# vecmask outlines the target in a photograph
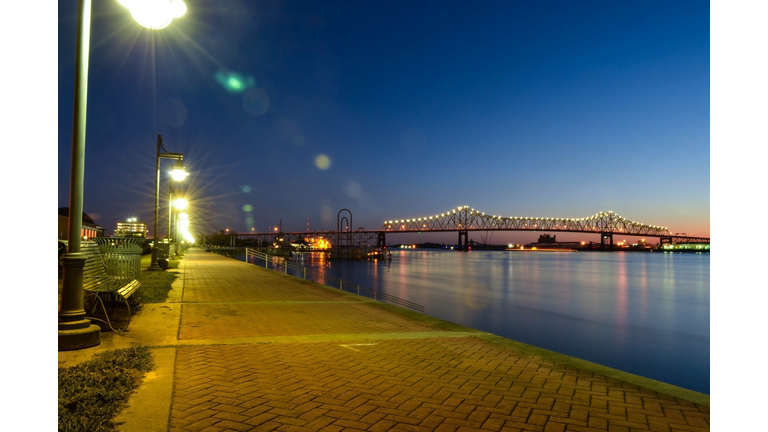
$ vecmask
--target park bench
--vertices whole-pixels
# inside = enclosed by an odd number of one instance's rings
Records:
[[[118,298],[125,302],[128,309],[128,322],[121,331],[126,330],[130,321],[130,305],[129,298],[137,293],[142,284],[139,281],[131,278],[121,278],[107,274],[108,267],[105,263],[98,244],[91,241],[85,241],[81,243],[81,251],[87,257],[83,273],[83,290],[94,295],[95,297],[91,314],[95,312],[97,305],[101,304],[103,310],[108,324],[113,331],[106,308],[104,304],[104,300]],[[139,299],[137,294],[132,300],[136,306]]]

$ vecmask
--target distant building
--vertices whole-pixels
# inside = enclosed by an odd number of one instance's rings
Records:
[[[556,235],[542,234],[539,238],[537,242],[529,243],[527,247],[545,248],[549,248],[576,249],[582,247],[582,243],[578,242],[558,242],[556,239]]]
[[[82,217],[81,238],[88,237],[86,238],[103,237],[104,235],[104,231],[102,227],[94,223],[94,221],[85,213],[83,213]],[[69,207],[58,208],[58,240],[68,240],[68,229]]]
[[[144,221],[140,221],[136,218],[128,218],[127,220],[118,222],[115,231],[115,237],[146,237],[147,232],[147,225]]]
[[[554,243],[557,243],[556,239],[556,235],[543,234],[539,236],[538,244]]]

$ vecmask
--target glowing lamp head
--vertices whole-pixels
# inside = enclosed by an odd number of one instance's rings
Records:
[[[167,27],[173,19],[183,16],[186,12],[187,8],[183,0],[118,0],[123,6],[129,9],[134,19],[142,26],[150,30],[158,30]]]
[[[176,209],[183,210],[187,209],[188,205],[188,201],[184,198],[179,198],[175,200],[174,200],[173,204]],[[182,213],[185,214],[186,216],[186,213]]]
[[[178,161],[174,167],[174,168],[170,173],[174,181],[183,181],[189,174],[185,169],[182,162]]]

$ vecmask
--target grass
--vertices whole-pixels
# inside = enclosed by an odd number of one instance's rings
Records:
[[[151,255],[147,254],[142,256],[141,265],[142,271],[140,271],[138,279],[142,284],[141,288],[142,300],[146,303],[157,303],[165,301],[170,290],[173,282],[177,277],[177,272],[169,271],[155,271],[151,272],[144,270],[150,266]],[[178,268],[180,262],[181,256],[177,256],[174,260],[169,260],[169,270]]]
[[[114,418],[127,403],[131,394],[140,384],[144,374],[154,368],[153,358],[148,348],[143,346],[133,348],[117,349],[96,354],[92,360],[69,368],[59,367],[58,376],[58,419],[60,432],[98,432],[115,430]]]

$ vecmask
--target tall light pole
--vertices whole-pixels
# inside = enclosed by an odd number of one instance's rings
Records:
[[[168,226],[168,235],[169,243],[172,244],[173,242],[172,219],[173,209],[173,184],[174,182],[172,178],[169,182],[169,203]]]
[[[159,242],[159,237],[158,233],[159,229],[158,220],[159,198],[160,162],[161,159],[176,159],[177,163],[173,171],[171,171],[172,178],[176,181],[181,181],[189,174],[184,170],[183,163],[183,154],[167,152],[162,144],[162,136],[158,134],[157,142],[156,161],[155,196],[154,215],[153,236],[154,240],[152,249],[150,266],[147,270],[154,271],[162,270],[157,261],[157,250]]]
[[[91,15],[91,0],[79,0],[75,68],[72,159],[71,166],[68,229],[68,250],[60,257],[63,268],[61,298],[58,316],[58,350],[63,351],[87,348],[100,344],[100,327],[90,322],[86,317],[83,298],[83,274],[86,258],[82,252],[80,242],[82,227],[87,96],[89,50]],[[147,3],[124,0],[120,2],[131,8],[132,15],[145,27],[158,29],[168,25],[173,18],[183,15],[187,9],[182,0],[170,0],[160,9],[146,7]],[[136,17],[140,15],[145,22],[151,22],[151,26],[146,25]],[[156,18],[149,20],[150,16],[162,16],[162,20]],[[157,23],[163,21],[162,27]]]
[[[79,0],[78,15],[74,93],[73,135],[68,224],[68,250],[60,257],[63,268],[61,300],[58,318],[58,347],[59,351],[79,349],[100,345],[100,327],[85,318],[83,295],[83,274],[86,258],[82,252],[80,243],[82,226],[84,175],[85,141],[87,102],[87,88],[91,10],[91,0]]]

